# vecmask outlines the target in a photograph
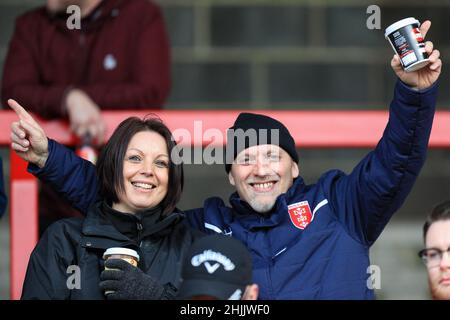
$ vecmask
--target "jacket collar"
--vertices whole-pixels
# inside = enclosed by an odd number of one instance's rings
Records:
[[[254,211],[248,203],[240,198],[237,192],[235,192],[230,196],[229,200],[232,207],[235,219],[238,219],[243,226],[248,229],[271,227],[279,225],[286,216],[285,213],[287,205],[297,196],[304,191],[305,184],[303,178],[299,177],[294,180],[293,184],[286,193],[282,194],[278,197],[272,210],[266,215]]]
[[[120,212],[112,209],[109,205],[102,201],[100,201],[91,206],[83,223],[82,233],[86,241],[90,242],[90,247],[111,247],[111,241],[119,242],[121,246],[130,245],[139,246],[140,241],[147,237],[162,237],[170,233],[173,225],[180,221],[185,216],[177,211],[163,218],[160,207],[140,212],[134,215]]]
[[[132,214],[125,213],[115,210],[104,201],[101,206],[101,212],[105,217],[120,233],[137,242],[140,240],[138,238],[145,232],[148,236],[160,230],[162,226],[160,222],[162,219],[162,211],[160,206]]]

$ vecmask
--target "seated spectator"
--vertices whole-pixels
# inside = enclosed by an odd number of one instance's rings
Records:
[[[256,300],[258,295],[258,288],[256,284],[252,284],[252,263],[251,256],[247,249],[240,241],[230,237],[222,235],[210,235],[199,239],[194,242],[184,260],[182,272],[183,282],[180,289],[178,298],[190,300]]]
[[[6,210],[7,200],[7,199],[5,191],[3,175],[3,168],[2,159],[0,156],[0,219],[4,214]]]
[[[2,102],[6,107],[6,99],[13,98],[29,106],[29,110],[46,119],[56,118],[69,120],[71,131],[83,141],[87,135],[96,143],[101,144],[104,138],[105,126],[100,110],[161,108],[168,95],[170,87],[170,63],[169,46],[162,14],[159,7],[150,0],[47,0],[46,6],[37,8],[18,17],[5,62],[2,83]],[[40,228],[41,234],[48,225],[59,218],[77,216],[76,211],[60,199],[54,191],[44,185],[40,187],[39,200]],[[81,12],[81,29],[69,29],[67,25],[71,16],[65,12],[69,5],[77,5]]]
[[[425,248],[418,253],[423,260],[427,268],[430,293],[433,299],[438,300],[450,300],[450,200],[436,206],[428,217],[423,227],[423,233]]]

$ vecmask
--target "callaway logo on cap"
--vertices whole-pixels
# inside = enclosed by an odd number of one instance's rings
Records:
[[[183,282],[180,288],[178,298],[183,299],[194,299],[197,297],[206,297],[223,300],[239,300],[245,290],[246,285],[250,284],[252,280],[252,262],[250,254],[245,246],[239,241],[230,237],[218,234],[200,238],[193,243],[185,259],[182,272]]]
[[[234,270],[235,266],[229,258],[219,252],[217,252],[210,250],[205,250],[204,252],[191,258],[191,262],[192,266],[197,267],[203,263],[207,270],[210,274],[214,273],[221,264],[226,271],[230,271]],[[210,263],[210,261],[216,262],[212,266]]]

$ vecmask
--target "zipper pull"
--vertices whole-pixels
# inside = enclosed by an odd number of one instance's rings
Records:
[[[137,232],[138,230],[137,237],[137,242],[141,248],[142,245],[142,243],[141,234],[143,229],[143,225],[139,222],[136,223],[137,227]]]

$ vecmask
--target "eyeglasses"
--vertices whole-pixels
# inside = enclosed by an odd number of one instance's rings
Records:
[[[429,248],[421,250],[418,254],[428,268],[439,266],[441,262],[444,253],[447,252],[449,255],[449,259],[450,257],[450,246],[447,250],[443,250],[436,248]]]

